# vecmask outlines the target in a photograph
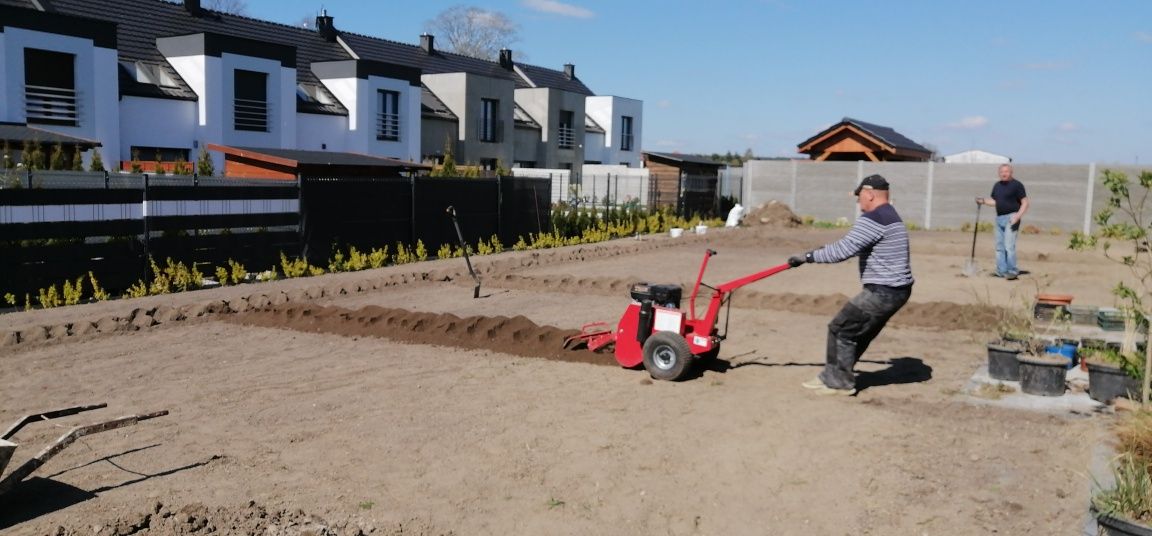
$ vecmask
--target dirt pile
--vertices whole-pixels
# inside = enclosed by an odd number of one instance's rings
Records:
[[[751,209],[742,220],[743,225],[752,227],[759,226],[765,226],[779,228],[794,228],[803,225],[803,220],[792,211],[786,204],[774,200]]]
[[[387,527],[377,527],[363,520],[344,520],[333,523],[300,510],[271,510],[252,502],[240,508],[212,507],[196,504],[179,507],[170,507],[158,502],[149,511],[122,517],[108,522],[86,523],[76,528],[58,527],[52,534],[56,536],[86,536],[94,534],[115,536],[142,535],[206,535],[211,534],[265,536],[349,536],[448,535],[452,532],[438,531],[418,521]]]
[[[579,331],[551,326],[539,326],[524,316],[462,317],[450,314],[437,314],[371,306],[353,310],[340,307],[302,304],[275,306],[232,316],[227,320],[241,324],[347,336],[374,336],[402,342],[488,350],[495,352],[560,361],[617,366],[611,354],[597,354],[584,349],[568,350],[563,349],[563,340]]]

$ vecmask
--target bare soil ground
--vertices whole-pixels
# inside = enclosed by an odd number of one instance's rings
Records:
[[[858,397],[829,399],[811,395],[798,385],[820,370],[827,320],[858,287],[855,262],[792,269],[737,291],[720,359],[681,383],[652,382],[645,372],[618,368],[610,355],[561,350],[558,343],[588,321],[615,321],[628,303],[627,288],[633,281],[691,284],[706,247],[717,250],[704,281],[716,284],[759,271],[842,236],[845,230],[794,229],[786,218],[743,229],[711,229],[703,236],[656,237],[540,252],[512,252],[474,260],[483,277],[482,299],[475,299],[461,259],[0,316],[0,425],[33,411],[106,401],[107,409],[28,427],[15,436],[17,465],[75,424],[165,408],[171,415],[77,441],[0,502],[0,532],[18,534],[1077,534],[1087,505],[1092,445],[1104,439],[1108,415],[1054,415],[974,405],[959,390],[984,359],[998,307],[1026,300],[1040,290],[1073,294],[1077,304],[1113,305],[1109,290],[1126,273],[1097,254],[1069,253],[1066,236],[1024,235],[1019,243],[1022,268],[1031,272],[1017,281],[961,276],[972,236],[954,232],[913,232],[914,295],[864,356]],[[986,271],[992,266],[990,235],[981,235],[977,258]]]

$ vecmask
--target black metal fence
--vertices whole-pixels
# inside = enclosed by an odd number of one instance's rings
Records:
[[[433,254],[439,246],[458,242],[446,208],[454,205],[466,240],[472,244],[495,235],[507,246],[528,234],[550,231],[550,183],[545,179],[513,178],[480,179],[406,178],[401,179],[319,178],[285,181],[89,173],[52,173],[22,176],[0,187],[0,293],[13,293],[23,304],[23,295],[92,272],[106,290],[118,292],[150,276],[149,257],[164,265],[166,258],[196,266],[206,275],[233,259],[253,271],[269,269],[278,263],[280,252],[290,257],[303,256],[316,265],[326,265],[334,249],[355,246],[363,250],[401,243],[412,246],[420,239]]]
[[[704,217],[714,217],[720,214],[720,198],[718,194],[716,177],[681,174],[659,174],[653,173],[649,185],[649,204],[650,208],[672,207],[676,214],[683,217],[699,216]]]
[[[487,178],[449,178],[417,177],[380,179],[306,178],[301,180],[301,206],[304,253],[310,262],[317,263],[330,257],[333,247],[355,246],[362,250],[401,243],[411,246],[420,240],[432,253],[445,244],[456,245],[458,240],[446,207],[455,207],[465,241],[471,244],[497,236],[503,244],[510,245],[519,238],[542,232],[550,232],[551,184],[548,179],[511,177]]]

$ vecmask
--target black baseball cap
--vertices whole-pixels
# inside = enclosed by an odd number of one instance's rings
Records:
[[[854,195],[859,196],[862,189],[884,190],[885,191],[889,190],[889,184],[884,177],[878,174],[874,174],[864,178],[854,191]]]

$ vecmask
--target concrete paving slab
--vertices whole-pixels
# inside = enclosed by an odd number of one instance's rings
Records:
[[[976,370],[962,390],[967,402],[1006,408],[1049,413],[1085,416],[1107,410],[1108,406],[1091,399],[1086,392],[1088,378],[1087,373],[1075,367],[1067,372],[1065,395],[1059,396],[1041,396],[1022,393],[1019,381],[1006,381],[993,379],[988,374],[986,363]]]

